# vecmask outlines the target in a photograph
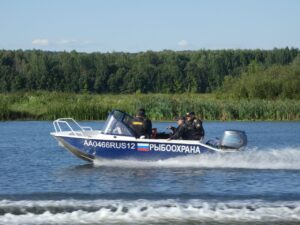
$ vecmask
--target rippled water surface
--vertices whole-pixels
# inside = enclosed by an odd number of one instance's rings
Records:
[[[206,135],[212,137],[221,136],[225,129],[241,129],[247,132],[249,143],[246,151],[232,154],[191,156],[152,162],[126,161],[96,161],[91,165],[76,158],[59,146],[49,134],[53,129],[51,122],[0,122],[0,224],[140,224],[300,224],[300,122],[205,122]],[[104,124],[97,122],[84,122],[83,124],[98,129]],[[155,123],[162,132],[170,123]]]

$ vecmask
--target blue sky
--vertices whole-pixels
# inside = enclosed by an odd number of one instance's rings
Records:
[[[109,52],[116,51],[135,52],[151,50],[156,51],[167,49],[176,50],[221,49],[234,49],[238,48],[245,49],[268,49],[284,47],[300,47],[300,0],[294,0],[176,0],[52,0],[0,0],[0,49],[38,49],[59,51],[63,50],[70,51],[74,49],[81,52]]]

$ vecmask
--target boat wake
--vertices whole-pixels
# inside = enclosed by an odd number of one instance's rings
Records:
[[[96,159],[93,164],[97,167],[101,166],[118,167],[160,167],[175,168],[180,167],[207,168],[233,168],[256,169],[275,169],[300,170],[300,148],[286,148],[284,149],[265,149],[263,150],[253,149],[241,152],[233,153],[211,154],[206,154],[173,158],[165,160],[151,161],[122,160],[102,160]]]
[[[196,200],[182,201],[171,199],[158,201],[148,200],[135,200],[131,201],[119,200],[100,200],[86,201],[80,200],[40,201],[14,201],[4,200],[0,201],[0,224],[74,224],[126,224],[138,223],[142,224],[189,223],[206,224],[212,222],[216,222],[224,224],[263,222],[268,222],[295,223],[300,223],[300,201],[286,202],[282,201],[274,202],[270,202],[258,200],[230,201],[210,201]]]

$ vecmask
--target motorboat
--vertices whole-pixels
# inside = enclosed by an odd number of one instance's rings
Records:
[[[138,137],[137,136],[132,126],[133,117],[122,111],[118,110],[114,110],[110,112],[102,130],[94,130],[90,127],[81,126],[78,122],[71,118],[61,118],[53,121],[54,130],[51,134],[61,145],[76,156],[87,161],[92,162],[96,159],[123,159],[146,160],[158,160],[188,155],[193,155],[215,153],[236,152],[244,149],[247,144],[247,136],[244,131],[234,130],[226,130],[221,138],[214,138],[207,141],[193,140],[168,140],[169,134],[163,132],[159,133],[154,127],[152,138]]]

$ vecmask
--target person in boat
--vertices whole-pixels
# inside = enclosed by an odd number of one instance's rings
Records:
[[[203,140],[204,136],[205,136],[205,132],[203,126],[203,124],[201,120],[197,118],[196,117],[194,112],[189,112],[186,114],[186,118],[187,136],[188,140]]]
[[[179,118],[178,116],[177,122],[178,126],[177,128],[171,127],[170,128],[173,132],[173,133],[168,140],[172,140],[177,139],[187,140],[187,128],[185,122],[185,117],[181,116]]]
[[[137,113],[132,122],[132,127],[136,134],[137,139],[138,138],[142,137],[147,138],[151,138],[152,130],[152,124],[151,120],[147,118],[145,109],[141,108],[140,108]]]

